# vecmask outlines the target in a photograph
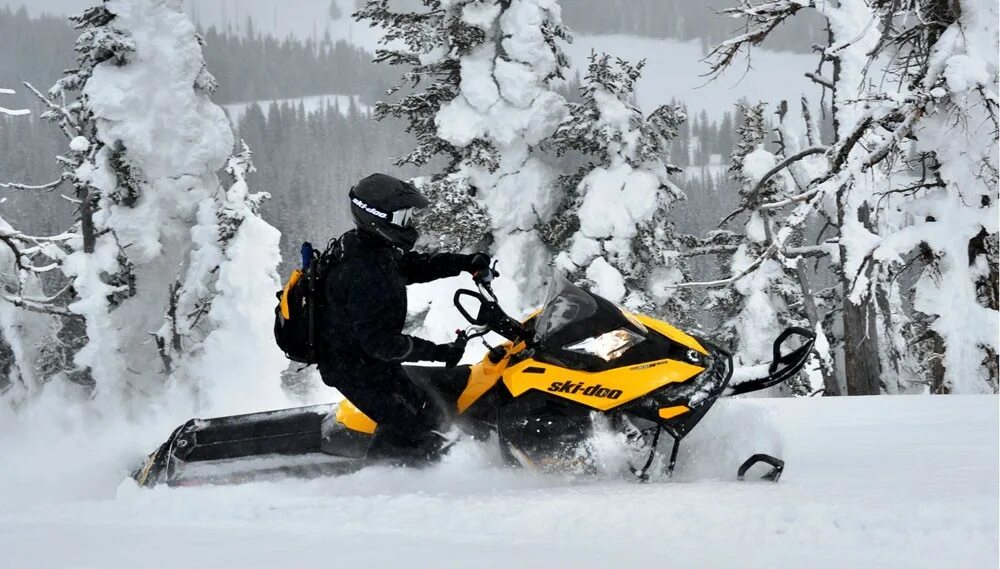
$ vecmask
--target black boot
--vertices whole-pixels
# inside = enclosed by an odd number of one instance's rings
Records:
[[[450,445],[448,439],[434,431],[428,431],[420,433],[405,434],[396,429],[379,426],[373,437],[366,456],[367,461],[386,463],[397,466],[420,467],[429,465],[438,461]]]

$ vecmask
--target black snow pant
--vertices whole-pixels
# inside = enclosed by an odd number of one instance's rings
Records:
[[[429,394],[412,380],[399,363],[381,363],[364,367],[330,368],[321,365],[320,370],[324,383],[337,389],[362,412],[378,424],[376,431],[368,451],[368,459],[389,459],[408,464],[414,464],[433,460],[439,457],[446,439],[439,433],[447,428],[447,421],[441,408],[430,398]]]

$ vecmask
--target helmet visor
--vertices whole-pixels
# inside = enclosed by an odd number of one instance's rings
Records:
[[[408,228],[412,226],[413,222],[413,215],[416,208],[406,208],[392,212],[391,217],[391,222],[399,227]]]

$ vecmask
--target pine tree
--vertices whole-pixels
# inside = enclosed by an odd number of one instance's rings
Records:
[[[540,301],[549,256],[534,227],[549,220],[560,200],[554,172],[538,157],[538,147],[553,133],[566,112],[566,102],[553,88],[568,66],[560,45],[569,38],[555,2],[536,0],[455,1],[423,0],[424,12],[391,12],[387,0],[371,0],[354,16],[387,30],[383,42],[398,42],[404,48],[378,50],[377,61],[409,66],[403,80],[414,87],[395,101],[376,104],[376,117],[398,117],[407,121],[409,131],[417,138],[417,147],[399,161],[420,166],[439,155],[448,160],[444,171],[431,181],[445,184],[437,192],[453,192],[449,206],[456,222],[450,229],[438,221],[428,243],[462,243],[472,247],[469,231],[478,231],[480,246],[490,245],[507,278],[497,284],[497,291],[514,313],[526,312]],[[457,227],[458,223],[481,219],[484,214],[490,222],[477,228]],[[467,188],[474,196],[460,195]],[[452,181],[438,182],[446,176]]]
[[[733,286],[711,295],[709,308],[726,315],[717,334],[726,340],[733,351],[737,365],[750,366],[768,362],[773,358],[771,342],[786,328],[792,326],[812,328],[801,303],[803,293],[796,275],[797,259],[786,258],[781,250],[750,274],[736,281]],[[740,209],[752,212],[736,248],[727,258],[732,276],[740,274],[767,250],[774,227],[770,213],[758,211],[759,206],[787,196],[788,180],[776,177],[764,180],[764,176],[781,158],[764,149],[770,129],[765,116],[766,103],[752,105],[742,102],[737,105],[737,116],[743,116],[743,121],[736,129],[737,136],[728,170],[730,177],[739,185]],[[807,371],[787,383],[793,395],[809,395],[823,386],[820,380],[814,386]]]
[[[133,0],[102,3],[71,19],[81,32],[77,45],[78,64],[45,95],[35,92],[50,109],[42,116],[57,124],[69,140],[69,151],[59,159],[65,172],[51,186],[70,182],[77,197],[79,220],[61,242],[66,251],[56,255],[60,272],[70,281],[60,297],[50,299],[43,309],[83,321],[85,342],[71,355],[75,369],[91,378],[97,399],[112,404],[162,393],[170,380],[175,386],[206,388],[205,353],[217,358],[226,357],[208,340],[226,325],[214,317],[219,296],[232,303],[223,274],[237,269],[253,283],[259,273],[272,278],[277,255],[266,255],[271,242],[236,269],[228,269],[227,261],[237,255],[238,236],[248,231],[267,232],[266,224],[255,215],[259,199],[244,191],[224,190],[215,172],[224,165],[234,144],[226,114],[208,99],[216,83],[202,61],[200,39],[178,4],[167,0]],[[261,345],[255,353],[241,356],[266,367],[278,350]],[[269,315],[258,299],[243,308],[255,315]],[[243,333],[256,338],[269,330],[244,326]]]
[[[673,320],[684,319],[689,312],[686,297],[672,286],[686,279],[686,268],[680,256],[681,246],[670,219],[670,209],[685,196],[669,179],[669,175],[680,170],[667,162],[669,151],[686,117],[677,106],[662,106],[647,117],[633,105],[635,84],[644,64],[633,65],[619,59],[612,64],[610,55],[593,53],[581,92],[583,102],[571,104],[568,116],[551,140],[561,152],[573,150],[590,156],[596,161],[565,182],[574,185],[568,195],[575,196],[555,219],[574,218],[577,229],[567,243],[568,249],[557,257],[557,266],[598,293],[633,310],[666,315]]]

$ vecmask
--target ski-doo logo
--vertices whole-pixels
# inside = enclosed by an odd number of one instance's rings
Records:
[[[588,396],[612,399],[619,399],[623,394],[622,390],[605,388],[600,384],[588,386],[582,382],[577,382],[567,381],[565,382],[552,382],[547,390],[550,392],[574,394],[580,394]]]
[[[352,198],[352,202],[361,209],[371,214],[383,219],[387,218],[388,214],[377,209],[369,205],[360,199],[355,197],[356,198]]]

